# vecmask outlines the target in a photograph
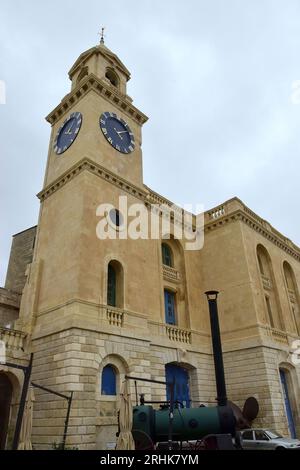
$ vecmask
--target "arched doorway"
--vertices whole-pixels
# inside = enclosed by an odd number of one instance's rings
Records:
[[[9,379],[6,374],[0,372],[0,424],[1,422],[0,431],[0,449],[4,451],[5,447],[8,427],[10,415],[10,409],[12,397],[13,388],[11,383]]]
[[[280,369],[280,377],[282,388],[283,395],[286,414],[288,422],[288,426],[290,434],[292,438],[296,438],[296,432],[294,419],[290,400],[288,383],[286,371],[284,369]]]
[[[167,387],[167,400],[170,400],[171,396],[171,388],[169,384],[173,383],[175,379],[174,400],[179,402],[185,407],[189,408],[190,406],[189,377],[188,370],[178,365],[174,364],[167,364],[165,367]]]

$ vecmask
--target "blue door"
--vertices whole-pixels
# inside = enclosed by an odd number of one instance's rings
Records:
[[[164,291],[165,309],[165,319],[166,323],[173,325],[175,325],[176,321],[175,314],[175,293],[167,290]]]
[[[296,433],[294,421],[288,392],[288,388],[285,371],[281,369],[280,372],[280,376],[282,387],[285,405],[286,415],[287,415],[289,431],[292,438],[296,438]]]
[[[170,400],[171,396],[171,387],[167,384],[171,384],[175,381],[174,396],[174,400],[180,402],[181,406],[189,408],[190,406],[189,381],[188,372],[187,370],[177,365],[173,364],[167,364],[165,367],[166,372],[167,392],[167,400]]]

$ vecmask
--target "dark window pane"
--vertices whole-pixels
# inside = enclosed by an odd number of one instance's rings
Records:
[[[111,264],[109,264],[108,269],[108,275],[107,294],[107,304],[111,306],[116,306],[116,272],[114,268]]]
[[[104,395],[116,395],[116,374],[114,369],[112,365],[108,365],[103,368],[102,374],[101,389],[101,394]]]
[[[165,243],[163,243],[162,246],[162,258],[163,264],[167,266],[172,267],[172,255],[170,247]]]
[[[249,440],[253,440],[253,431],[245,431],[242,436],[243,438],[244,439]]]

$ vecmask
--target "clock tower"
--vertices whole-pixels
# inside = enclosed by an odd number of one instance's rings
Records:
[[[139,187],[143,187],[142,164],[142,153],[141,149],[142,141],[141,128],[148,118],[134,106],[132,100],[127,94],[127,83],[130,78],[130,73],[118,57],[106,47],[102,38],[100,44],[81,54],[69,71],[69,77],[71,81],[71,92],[65,96],[61,102],[46,118],[52,127],[47,168],[45,180],[45,188],[84,158],[89,160],[110,171]]]
[[[44,185],[38,196],[41,202],[37,236],[33,260],[27,271],[27,281],[23,292],[18,327],[28,333],[34,354],[33,379],[62,393],[74,392],[70,424],[71,430],[70,445],[77,445],[81,448],[96,448],[96,428],[101,413],[107,414],[106,425],[113,423],[111,440],[115,439],[116,416],[115,403],[101,403],[100,370],[108,356],[121,364],[114,366],[121,375],[126,373],[124,362],[124,344],[108,338],[123,327],[128,329],[128,351],[132,346],[133,338],[137,337],[136,328],[142,329],[146,318],[124,317],[124,311],[143,312],[144,300],[133,287],[138,279],[151,283],[151,272],[144,274],[143,246],[133,240],[98,240],[96,229],[98,223],[97,208],[101,203],[108,203],[117,209],[120,196],[126,196],[129,204],[145,202],[150,192],[143,184],[142,165],[142,126],[148,118],[135,107],[127,92],[127,83],[130,78],[129,71],[117,56],[102,43],[81,54],[70,70],[71,90],[46,118],[51,125],[51,133]],[[48,398],[37,390],[36,396],[33,438],[37,449],[51,446],[58,428],[64,424],[65,411],[53,411],[53,403],[46,404]],[[108,291],[110,284],[108,276],[113,271],[120,289],[115,299]],[[153,313],[161,311],[161,300],[156,298],[152,309]],[[139,251],[142,258],[135,265],[131,263]],[[142,344],[146,354],[148,344]],[[149,252],[149,263],[154,254]],[[103,411],[113,405],[113,410]],[[155,244],[154,253],[159,256]],[[106,426],[104,436],[109,432]]]

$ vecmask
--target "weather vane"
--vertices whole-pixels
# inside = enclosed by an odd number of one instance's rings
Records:
[[[99,33],[100,37],[101,35],[100,44],[104,44],[104,37],[105,37],[104,33],[105,27],[102,27],[101,29],[101,33]]]

